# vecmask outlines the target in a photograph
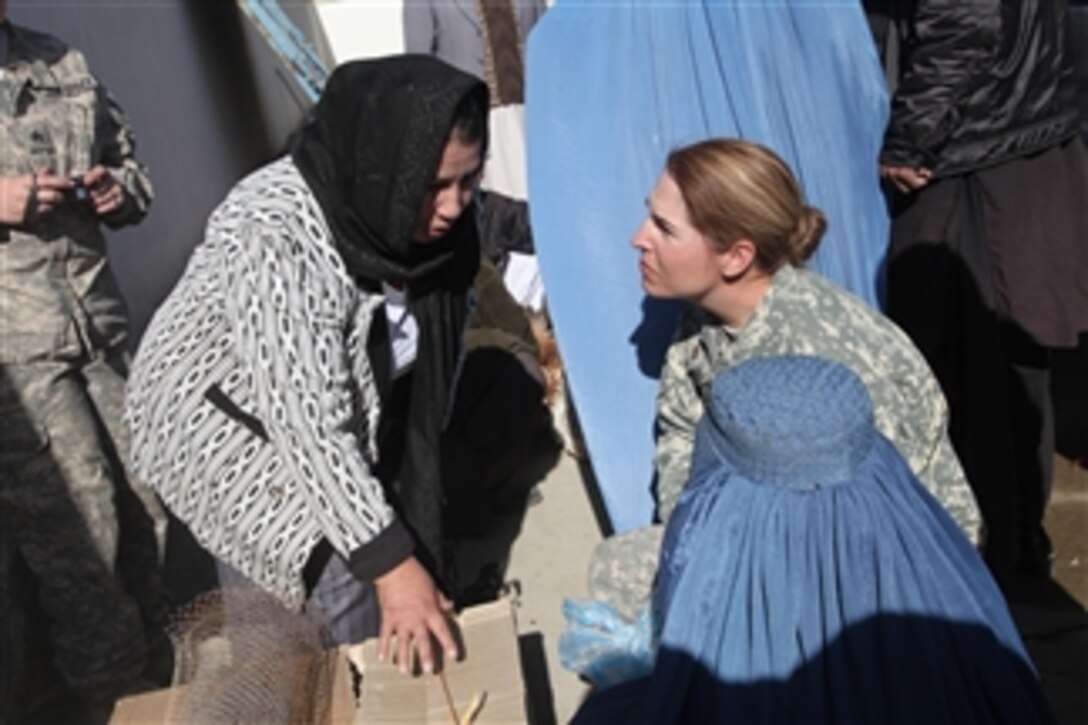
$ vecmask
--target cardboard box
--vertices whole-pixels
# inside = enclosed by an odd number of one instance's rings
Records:
[[[178,716],[170,711],[178,696],[184,697],[187,693],[187,686],[181,685],[120,699],[116,704],[110,719],[111,724],[115,723],[123,725],[150,723],[156,723],[179,722]]]
[[[402,676],[392,663],[378,662],[376,640],[328,651],[331,689],[328,712],[314,715],[312,722],[379,724],[384,723],[449,723],[453,720],[445,693],[447,688],[459,721],[463,718],[475,698],[483,698],[473,723],[527,723],[525,691],[512,608],[507,600],[466,609],[457,617],[464,656],[460,661],[443,663],[443,675]],[[122,699],[118,703],[110,720],[115,725],[178,722],[187,688],[182,684],[170,688]],[[362,674],[361,691],[356,693],[357,672]]]

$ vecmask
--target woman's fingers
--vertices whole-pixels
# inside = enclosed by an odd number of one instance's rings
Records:
[[[443,612],[441,612],[429,621],[429,628],[447,658],[456,660],[459,656],[458,646],[453,636],[448,617],[445,612],[449,610],[448,601],[443,604]]]
[[[429,674],[435,672],[435,662],[431,634],[426,628],[422,628],[416,631],[414,638],[415,647],[419,658],[421,668],[423,672]]]
[[[446,659],[457,659],[460,653],[445,615],[438,615],[427,620],[426,625],[412,627],[404,622],[387,627],[383,625],[378,644],[378,656],[380,661],[385,661],[391,654],[393,662],[403,674],[412,673],[416,656],[422,672],[431,673],[438,669],[438,652],[442,651]],[[436,650],[436,642],[440,649]]]
[[[383,662],[386,661],[389,655],[389,650],[391,635],[391,633],[385,622],[383,621],[380,629],[377,654],[379,661]]]
[[[410,634],[406,633],[396,635],[397,647],[397,653],[396,664],[402,674],[409,674],[411,671],[411,664],[412,638]]]

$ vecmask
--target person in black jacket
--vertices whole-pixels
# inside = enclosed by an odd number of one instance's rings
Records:
[[[1042,524],[1050,482],[1053,456],[1053,428],[1049,389],[1049,349],[1076,346],[1079,333],[1088,329],[1088,154],[1080,137],[1073,62],[1069,53],[1065,0],[866,0],[866,4],[892,88],[892,110],[880,159],[880,173],[891,189],[893,224],[888,259],[888,313],[909,333],[931,364],[951,403],[951,437],[978,498],[986,527],[985,557],[996,573],[1048,573],[1052,550]]]

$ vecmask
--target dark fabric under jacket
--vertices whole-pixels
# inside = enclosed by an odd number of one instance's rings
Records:
[[[1069,51],[1065,0],[865,0],[864,4],[891,78],[896,79],[890,120],[881,157],[882,164],[930,168],[936,176],[947,176],[983,168],[1040,151],[1073,137],[1079,129],[1074,66]]]

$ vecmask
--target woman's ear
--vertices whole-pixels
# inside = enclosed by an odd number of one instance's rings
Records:
[[[729,281],[737,280],[746,274],[756,261],[756,246],[752,241],[743,238],[736,241],[725,250],[718,253],[719,270],[723,278]]]

